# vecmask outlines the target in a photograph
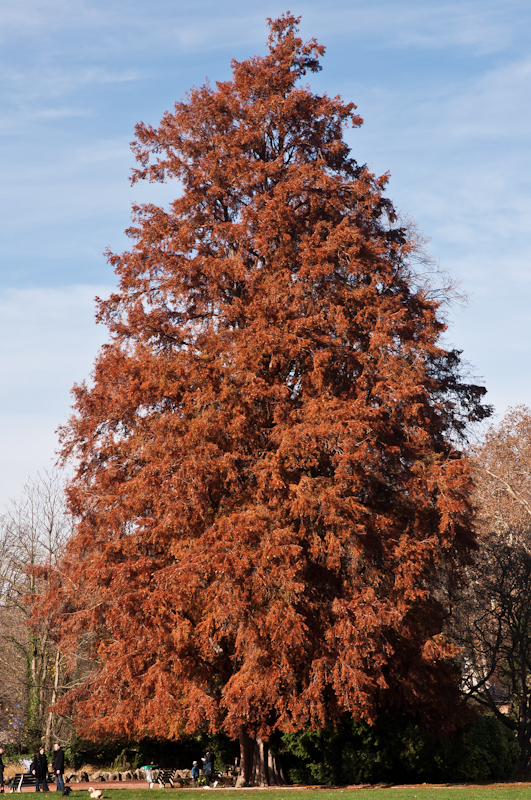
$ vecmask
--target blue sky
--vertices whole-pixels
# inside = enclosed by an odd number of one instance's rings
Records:
[[[230,78],[230,61],[265,52],[266,19],[289,9],[302,17],[301,32],[305,40],[314,36],[328,48],[321,73],[310,78],[312,89],[354,101],[366,124],[347,135],[354,157],[380,174],[390,171],[389,196],[431,239],[430,251],[470,295],[468,306],[452,311],[447,342],[458,347],[484,381],[499,417],[509,405],[531,402],[531,275],[530,262],[531,4],[526,0],[459,0],[347,0],[282,2],[149,0],[0,0],[0,145],[2,149],[0,283],[0,506],[18,493],[25,479],[52,464],[57,443],[55,429],[68,417],[71,385],[89,375],[93,359],[107,332],[94,324],[94,296],[108,293],[114,285],[114,276],[102,254],[106,247],[123,250],[132,201],[165,202],[177,192],[176,186],[129,186],[128,177],[134,160],[129,149],[136,121],[157,124],[162,114],[193,85]]]

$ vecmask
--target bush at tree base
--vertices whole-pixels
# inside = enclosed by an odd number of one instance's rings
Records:
[[[456,777],[462,780],[477,780],[502,779],[511,777],[520,753],[520,748],[514,735],[508,728],[491,716],[480,716],[474,723],[466,727],[462,732],[460,740],[460,757],[458,761]]]
[[[308,731],[283,734],[277,747],[283,752],[283,762],[291,780],[296,783],[317,784],[399,783],[504,780],[512,775],[519,753],[519,746],[512,733],[492,716],[479,716],[460,729],[453,737],[441,737],[429,732],[414,720],[403,717],[382,718],[373,726],[346,718],[334,729],[330,727],[321,732]]]

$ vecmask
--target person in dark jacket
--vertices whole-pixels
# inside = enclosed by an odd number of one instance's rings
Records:
[[[41,746],[38,753],[34,758],[31,768],[31,773],[36,777],[36,786],[35,791],[40,792],[40,786],[42,785],[42,791],[47,792],[49,791],[47,780],[48,766],[44,748]]]
[[[4,766],[3,759],[2,757],[4,752],[4,748],[0,746],[0,793],[4,794]]]
[[[205,783],[206,787],[210,788],[210,783],[214,770],[214,758],[213,753],[210,747],[207,747],[204,757],[202,757],[203,767],[203,774],[205,778]]]
[[[64,770],[64,753],[59,743],[54,743],[54,756],[52,764],[52,768],[56,782],[56,791],[59,791],[63,792],[64,788],[64,782],[63,778]]]

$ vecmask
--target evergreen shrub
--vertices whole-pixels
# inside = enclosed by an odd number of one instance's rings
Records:
[[[306,731],[282,734],[277,745],[290,778],[295,783],[336,785],[370,783],[407,783],[502,780],[512,775],[519,753],[519,746],[513,734],[501,723],[491,716],[478,716],[456,732],[452,737],[442,737],[428,731],[417,721],[403,717],[384,718],[373,726],[347,718],[334,728],[330,726],[321,732]]]

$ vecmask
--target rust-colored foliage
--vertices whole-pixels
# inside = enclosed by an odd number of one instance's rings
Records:
[[[108,325],[112,338],[96,360],[92,384],[75,387],[75,413],[63,433],[64,456],[75,458],[78,470],[70,486],[70,504],[80,523],[48,603],[56,605],[62,647],[73,646],[81,632],[92,632],[97,668],[91,680],[67,696],[85,734],[178,735],[204,728],[267,737],[272,729],[321,725],[347,711],[372,721],[381,706],[425,710],[437,706],[451,677],[438,636],[444,615],[433,586],[447,583],[474,543],[470,522],[468,465],[453,445],[470,421],[484,416],[483,389],[462,383],[458,355],[441,347],[438,305],[415,285],[409,261],[414,245],[383,193],[386,180],[357,165],[342,137],[345,125],[361,125],[353,104],[314,94],[298,81],[305,73],[318,71],[323,46],[297,38],[297,19],[288,14],[270,23],[269,54],[233,64],[233,80],[195,89],[153,128],[139,123],[134,148],[139,164],[133,180],[179,180],[182,192],[166,211],[153,205],[136,207],[131,251],[109,257],[120,280],[116,294],[100,304],[99,318]]]

